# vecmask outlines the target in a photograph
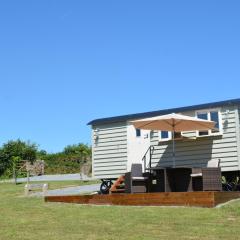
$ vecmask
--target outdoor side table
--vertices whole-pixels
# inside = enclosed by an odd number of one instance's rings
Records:
[[[168,183],[166,177],[166,168],[160,167],[154,167],[146,169],[150,171],[148,185],[148,192],[165,192],[165,189],[168,188]]]
[[[181,192],[192,191],[192,187],[191,176],[190,177],[191,172],[191,168],[183,167],[172,168],[170,167],[165,168],[161,167],[155,167],[148,170],[152,171],[151,172],[149,191],[150,192]],[[153,181],[155,181],[155,184],[152,184]]]
[[[166,171],[167,180],[169,187],[169,188],[164,191],[175,192],[183,192],[192,191],[192,185],[191,176],[192,169],[187,167],[177,167],[175,168],[167,168]]]

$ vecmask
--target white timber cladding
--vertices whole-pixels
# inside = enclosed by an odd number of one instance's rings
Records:
[[[126,122],[117,123],[98,125],[92,127],[92,140],[93,152],[92,173],[94,178],[100,179],[104,179],[117,178],[123,174],[127,171],[127,126]]]
[[[236,131],[237,145],[238,158],[239,168],[240,171],[240,105],[237,105],[239,106],[235,109],[236,125]]]
[[[220,159],[220,164],[223,171],[234,171],[239,170],[239,145],[240,147],[239,138],[239,106],[227,106],[227,107],[218,108],[221,115],[220,120],[222,124],[222,133],[215,136],[205,136],[197,137],[196,133],[197,132],[189,132],[184,134],[187,136],[195,137],[197,138],[189,139],[181,139],[175,141],[175,154],[176,166],[197,167],[201,167],[206,166],[208,161],[212,159]],[[172,166],[172,141],[159,142],[159,134],[156,130],[151,135],[151,145],[155,145],[155,149],[152,160],[152,165],[167,166]],[[195,116],[196,112],[192,111],[190,112],[183,112],[181,113],[190,116]]]

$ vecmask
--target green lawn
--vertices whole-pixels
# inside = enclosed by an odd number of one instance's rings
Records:
[[[225,206],[221,208],[209,209],[199,208],[153,207],[87,206],[83,206],[75,204],[45,203],[42,198],[27,197],[23,197],[23,184],[16,186],[12,184],[0,184],[0,240],[23,239],[44,239],[48,240],[55,239],[61,240],[82,239],[89,240],[102,239],[106,240],[113,239],[139,240],[144,239],[220,239],[228,240],[235,239],[240,239],[240,201]]]

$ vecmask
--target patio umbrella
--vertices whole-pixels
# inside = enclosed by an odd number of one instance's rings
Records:
[[[179,114],[171,113],[173,114],[169,114],[155,117],[142,119],[134,121],[131,121],[135,128],[140,129],[151,130],[168,131],[172,132],[173,160],[173,165],[175,168],[175,145],[174,132],[188,131],[203,130],[207,130],[214,129],[214,127],[216,123],[214,121],[210,121],[202,119],[195,117],[191,117]]]

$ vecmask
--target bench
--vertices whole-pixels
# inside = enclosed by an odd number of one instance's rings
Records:
[[[42,190],[43,194],[46,195],[48,188],[48,183],[41,183],[39,184],[26,184],[24,188],[24,192],[26,196],[28,195],[30,191],[37,190]]]

